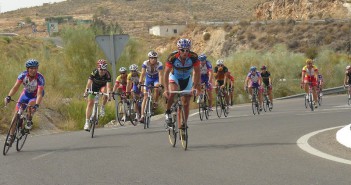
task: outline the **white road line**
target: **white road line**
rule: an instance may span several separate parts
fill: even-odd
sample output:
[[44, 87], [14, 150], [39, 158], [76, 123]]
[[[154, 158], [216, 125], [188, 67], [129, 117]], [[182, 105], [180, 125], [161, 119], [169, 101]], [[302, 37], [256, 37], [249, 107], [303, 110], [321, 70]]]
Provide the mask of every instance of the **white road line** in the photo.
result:
[[33, 158], [32, 159], [32, 160], [36, 160], [43, 157], [47, 156], [55, 152], [50, 152], [37, 156]]
[[322, 152], [314, 148], [308, 144], [308, 139], [315, 135], [322, 132], [334, 129], [343, 127], [345, 126], [337, 126], [339, 127], [334, 127], [312, 132], [301, 137], [297, 140], [297, 144], [300, 148], [306, 152], [319, 157], [337, 162], [351, 165], [351, 161], [349, 160], [333, 156]]

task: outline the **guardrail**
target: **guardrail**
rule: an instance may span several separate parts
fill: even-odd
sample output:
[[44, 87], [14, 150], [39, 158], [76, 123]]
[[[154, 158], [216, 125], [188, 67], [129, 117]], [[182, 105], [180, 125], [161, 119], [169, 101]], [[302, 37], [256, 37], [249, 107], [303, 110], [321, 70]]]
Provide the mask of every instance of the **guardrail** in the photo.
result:
[[18, 36], [18, 34], [14, 33], [0, 33], [0, 36]]
[[[344, 93], [346, 92], [346, 88], [345, 90], [344, 86], [339, 86], [341, 87], [337, 87], [325, 89], [322, 90], [323, 94], [323, 95], [332, 94]], [[300, 93], [302, 94], [298, 94], [284, 97], [276, 98], [278, 100], [288, 99], [301, 97], [305, 96], [305, 93]]]

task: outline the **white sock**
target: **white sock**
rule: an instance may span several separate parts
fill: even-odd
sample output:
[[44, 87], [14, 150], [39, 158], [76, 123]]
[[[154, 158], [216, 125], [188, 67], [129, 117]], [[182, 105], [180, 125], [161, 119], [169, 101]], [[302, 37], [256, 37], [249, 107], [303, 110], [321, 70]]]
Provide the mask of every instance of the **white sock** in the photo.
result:
[[89, 123], [89, 119], [86, 119], [86, 123]]

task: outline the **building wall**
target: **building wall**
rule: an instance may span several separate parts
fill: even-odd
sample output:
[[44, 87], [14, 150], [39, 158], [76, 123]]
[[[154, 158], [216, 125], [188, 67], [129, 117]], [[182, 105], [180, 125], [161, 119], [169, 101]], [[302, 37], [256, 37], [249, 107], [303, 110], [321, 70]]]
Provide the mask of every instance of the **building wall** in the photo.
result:
[[153, 26], [149, 31], [150, 34], [158, 36], [167, 36], [165, 37], [175, 36], [180, 34], [186, 29], [186, 25], [164, 25], [162, 26]]

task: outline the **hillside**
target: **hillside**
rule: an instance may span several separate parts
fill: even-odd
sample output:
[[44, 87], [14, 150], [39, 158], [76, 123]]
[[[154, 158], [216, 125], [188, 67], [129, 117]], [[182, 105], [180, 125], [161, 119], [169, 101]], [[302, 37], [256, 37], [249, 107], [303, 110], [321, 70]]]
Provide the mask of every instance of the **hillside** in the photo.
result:
[[[87, 19], [98, 18], [108, 22], [117, 22], [122, 28], [124, 32], [134, 37], [139, 37], [150, 43], [152, 47], [158, 47], [159, 52], [169, 47], [165, 42], [169, 43], [168, 39], [152, 37], [148, 34], [148, 28], [157, 24], [188, 24], [189, 29], [184, 33], [183, 37], [188, 37], [194, 40], [195, 45], [194, 49], [199, 52], [205, 52], [217, 56], [226, 56], [237, 51], [249, 49], [266, 50], [279, 43], [284, 44], [293, 51], [302, 52], [309, 47], [326, 47], [336, 51], [348, 51], [350, 26], [349, 21], [339, 21], [349, 18], [349, 13], [343, 0], [238, 0], [232, 1], [222, 0], [114, 0], [68, 0], [68, 1], [14, 11], [0, 14], [0, 31], [7, 32], [15, 32], [21, 34], [31, 34], [31, 28], [23, 29], [16, 28], [17, 22], [30, 18], [38, 27], [38, 31], [45, 31], [44, 17], [71, 15], [76, 19]], [[235, 23], [220, 25], [205, 25], [198, 23], [201, 21], [213, 21]], [[210, 39], [205, 41], [202, 36], [205, 31], [211, 34]], [[47, 36], [46, 32], [39, 32], [36, 36]], [[172, 38], [172, 42], [177, 38]]]

